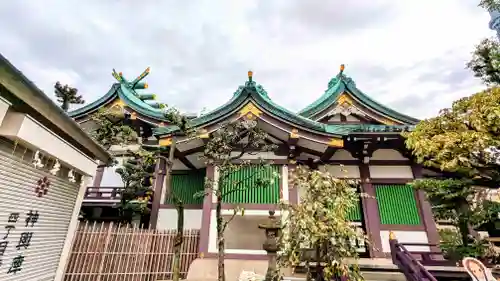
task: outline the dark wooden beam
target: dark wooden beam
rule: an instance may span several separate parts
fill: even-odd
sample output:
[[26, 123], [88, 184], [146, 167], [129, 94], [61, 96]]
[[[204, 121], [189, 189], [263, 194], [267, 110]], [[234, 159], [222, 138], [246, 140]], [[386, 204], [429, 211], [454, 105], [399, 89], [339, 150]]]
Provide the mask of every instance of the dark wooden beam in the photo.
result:
[[174, 153], [174, 157], [176, 158], [187, 167], [190, 169], [194, 170], [198, 169], [185, 157], [185, 154], [181, 152], [177, 149], [176, 149]]
[[295, 148], [299, 153], [299, 154], [303, 152], [304, 153], [310, 154], [319, 157], [320, 157], [324, 154], [321, 152], [319, 152], [315, 150], [312, 150], [312, 149], [300, 146], [299, 146]]
[[336, 152], [338, 148], [330, 146], [326, 148], [323, 154], [320, 158], [321, 161], [324, 162], [328, 161], [332, 156], [333, 158], [334, 153]]
[[290, 132], [289, 137], [286, 143], [287, 145], [287, 155], [288, 159], [293, 160], [297, 159], [295, 158], [301, 153], [297, 153], [297, 146], [299, 138], [297, 129], [293, 129], [291, 133]]
[[202, 140], [204, 145], [206, 145], [209, 141], [211, 137], [211, 134], [208, 134], [207, 132], [207, 134], [200, 137], [201, 141]]
[[185, 156], [186, 156], [196, 153], [203, 152], [205, 148], [204, 146], [200, 146], [193, 148], [180, 152], [181, 153]]
[[298, 142], [299, 138], [298, 134], [298, 130], [294, 129], [293, 129], [291, 133], [290, 132], [288, 140], [287, 142], [289, 146], [296, 146]]

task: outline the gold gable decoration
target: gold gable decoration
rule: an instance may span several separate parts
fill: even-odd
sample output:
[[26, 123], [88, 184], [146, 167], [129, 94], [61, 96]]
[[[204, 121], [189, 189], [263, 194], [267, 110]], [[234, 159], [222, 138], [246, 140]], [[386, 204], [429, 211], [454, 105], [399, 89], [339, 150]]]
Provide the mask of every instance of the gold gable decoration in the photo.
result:
[[353, 102], [351, 98], [345, 93], [341, 94], [337, 100], [337, 104], [340, 105], [347, 104], [351, 105]]
[[261, 115], [262, 113], [262, 111], [255, 106], [252, 102], [249, 102], [239, 111], [240, 117], [246, 116], [248, 119], [252, 119]]
[[328, 142], [328, 146], [333, 147], [342, 147], [344, 146], [344, 142], [343, 139], [339, 138], [331, 138], [329, 144]]
[[163, 138], [159, 140], [159, 146], [163, 147], [170, 146], [172, 143], [172, 138]]
[[386, 118], [383, 118], [381, 122], [385, 125], [386, 125], [390, 126], [397, 125], [396, 123]]
[[209, 138], [209, 134], [207, 130], [205, 129], [203, 129], [198, 132], [201, 133], [197, 136], [201, 139], [207, 139]]
[[121, 115], [125, 113], [124, 110], [125, 105], [124, 101], [120, 99], [117, 99], [111, 103], [107, 108], [111, 114]]

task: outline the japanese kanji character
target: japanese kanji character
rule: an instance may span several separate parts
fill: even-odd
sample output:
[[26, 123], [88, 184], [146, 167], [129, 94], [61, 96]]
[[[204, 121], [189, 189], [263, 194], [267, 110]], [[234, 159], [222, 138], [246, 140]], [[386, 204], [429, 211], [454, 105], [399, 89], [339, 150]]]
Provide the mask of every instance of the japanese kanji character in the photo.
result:
[[26, 220], [26, 225], [24, 226], [28, 227], [28, 226], [31, 222], [31, 226], [32, 228], [37, 221], [38, 221], [39, 217], [38, 211], [34, 211], [36, 212], [34, 214], [32, 210], [31, 210], [25, 215], [27, 215]]
[[7, 241], [3, 240], [5, 241], [0, 241], [0, 256], [3, 256], [7, 248], [9, 241]]
[[7, 232], [3, 238], [3, 240], [7, 239], [7, 238], [9, 235], [11, 230], [16, 228], [14, 227], [16, 226], [10, 225], [6, 225], [5, 228], [7, 231]]
[[22, 247], [24, 247], [26, 249], [30, 246], [32, 235], [33, 237], [33, 232], [22, 232], [20, 236], [18, 244], [16, 247], [18, 250]]
[[12, 261], [12, 263], [7, 273], [14, 273], [14, 274], [22, 270], [22, 265], [24, 261], [24, 257], [23, 255], [19, 255], [15, 257], [14, 257]]
[[19, 217], [19, 213], [15, 212], [11, 213], [10, 213], [8, 220], [8, 223], [16, 223], [18, 221]]

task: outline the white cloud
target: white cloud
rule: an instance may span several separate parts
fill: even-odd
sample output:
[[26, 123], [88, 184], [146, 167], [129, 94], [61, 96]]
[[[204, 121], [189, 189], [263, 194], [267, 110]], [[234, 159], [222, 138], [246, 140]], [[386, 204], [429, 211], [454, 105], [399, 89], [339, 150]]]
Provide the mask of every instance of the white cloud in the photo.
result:
[[114, 81], [110, 74], [112, 67], [129, 76], [135, 76], [148, 66], [153, 68], [148, 80], [152, 90], [168, 103], [195, 113], [204, 107], [215, 108], [228, 100], [236, 88], [246, 80], [246, 70], [253, 69], [256, 81], [262, 84], [276, 102], [293, 110], [299, 110], [322, 94], [329, 80], [336, 74], [341, 63], [347, 64], [346, 73], [354, 79], [361, 90], [375, 99], [393, 106], [400, 111], [420, 118], [434, 114], [453, 100], [481, 89], [481, 84], [463, 69], [472, 51], [481, 38], [495, 35], [488, 28], [489, 15], [466, 0], [408, 0], [402, 1], [376, 0], [328, 1], [263, 0], [259, 1], [153, 1], [139, 4], [135, 2], [51, 0], [40, 2], [18, 0], [0, 2], [0, 51], [50, 95], [53, 91], [51, 85], [57, 80], [75, 85], [91, 101], [105, 94]]

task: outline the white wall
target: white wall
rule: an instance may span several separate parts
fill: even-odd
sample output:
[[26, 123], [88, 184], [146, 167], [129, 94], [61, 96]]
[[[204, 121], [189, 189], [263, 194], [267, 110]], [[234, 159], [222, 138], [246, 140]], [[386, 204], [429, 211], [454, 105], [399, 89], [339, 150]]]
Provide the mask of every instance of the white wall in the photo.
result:
[[343, 166], [339, 165], [325, 165], [320, 167], [320, 170], [329, 172], [331, 175], [340, 178], [360, 178], [360, 173], [359, 168], [358, 166], [350, 165]]
[[3, 120], [6, 115], [9, 108], [9, 103], [6, 101], [0, 98], [0, 126]]
[[[233, 228], [232, 232], [229, 225], [225, 235], [226, 239], [236, 238], [235, 239], [241, 238], [241, 232], [246, 230], [246, 239], [255, 239], [259, 240], [264, 237], [265, 237], [264, 230], [258, 229], [258, 224], [267, 222], [269, 214], [269, 211], [265, 210], [246, 210], [244, 216], [239, 215], [235, 218], [236, 222], [233, 226], [244, 225], [246, 221], [246, 228], [244, 229]], [[208, 252], [213, 253], [217, 253], [217, 244], [216, 219], [215, 210], [211, 210], [211, 217], [209, 233], [209, 241]], [[265, 251], [261, 249], [233, 249], [227, 248], [225, 253], [238, 253], [245, 254], [266, 255]], [[233, 210], [222, 210], [222, 215], [226, 217], [233, 215]], [[281, 216], [281, 211], [276, 211], [275, 215], [279, 220]], [[256, 243], [249, 243], [254, 247]]]
[[[428, 243], [428, 239], [427, 235], [425, 231], [393, 231], [394, 234], [397, 240], [402, 243]], [[381, 240], [382, 244], [382, 250], [387, 253], [390, 252], [389, 235], [389, 231], [380, 231]], [[414, 251], [427, 252], [431, 249], [427, 246], [404, 246], [409, 251]]]
[[378, 149], [374, 151], [372, 155], [371, 160], [409, 160], [403, 156], [399, 151], [392, 149]]
[[370, 175], [371, 178], [413, 178], [413, 174], [412, 170], [410, 166], [374, 166], [370, 165], [369, 167]]
[[335, 152], [336, 153], [332, 156], [331, 160], [355, 160], [357, 159], [353, 157], [349, 151], [342, 149], [340, 149]]
[[8, 110], [2, 122], [0, 128], [0, 135], [13, 140], [16, 140], [34, 150], [38, 150], [71, 166], [78, 170], [84, 174], [93, 176], [95, 174], [97, 165], [95, 161], [87, 156], [34, 119], [26, 114]]
[[[267, 159], [265, 160], [282, 159], [287, 159], [287, 156], [285, 155], [283, 156], [277, 155], [273, 152], [257, 152], [259, 153], [254, 153], [248, 154], [250, 153], [245, 153], [241, 158], [241, 159], [250, 160]], [[237, 152], [232, 152], [231, 155], [232, 157], [237, 156], [241, 153]]]
[[[177, 229], [177, 211], [174, 209], [159, 209], [157, 228], [162, 230]], [[202, 220], [202, 209], [184, 209], [184, 229], [200, 229]]]

